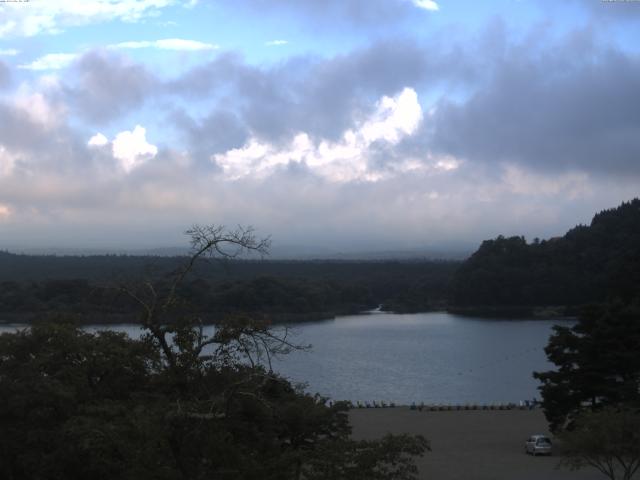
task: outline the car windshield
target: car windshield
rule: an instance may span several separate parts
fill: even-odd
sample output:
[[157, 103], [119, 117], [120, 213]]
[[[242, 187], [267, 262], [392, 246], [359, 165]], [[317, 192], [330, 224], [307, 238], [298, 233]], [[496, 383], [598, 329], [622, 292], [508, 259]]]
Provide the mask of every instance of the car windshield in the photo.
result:
[[537, 444], [540, 445], [551, 445], [551, 441], [547, 438], [540, 438], [537, 440]]

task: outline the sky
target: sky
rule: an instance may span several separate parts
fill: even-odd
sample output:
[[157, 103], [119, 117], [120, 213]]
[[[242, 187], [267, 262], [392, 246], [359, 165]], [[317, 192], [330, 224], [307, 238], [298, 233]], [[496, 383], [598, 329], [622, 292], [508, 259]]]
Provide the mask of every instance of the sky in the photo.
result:
[[496, 0], [492, 1], [432, 0], [9, 0], [0, 3], [0, 248], [16, 250], [35, 248], [153, 248], [187, 245], [183, 231], [195, 224], [252, 225], [260, 235], [271, 235], [275, 246], [299, 246], [326, 251], [357, 251], [467, 248], [499, 234], [546, 238], [560, 235], [576, 224], [589, 222], [594, 213], [640, 195], [640, 2], [588, 0]]

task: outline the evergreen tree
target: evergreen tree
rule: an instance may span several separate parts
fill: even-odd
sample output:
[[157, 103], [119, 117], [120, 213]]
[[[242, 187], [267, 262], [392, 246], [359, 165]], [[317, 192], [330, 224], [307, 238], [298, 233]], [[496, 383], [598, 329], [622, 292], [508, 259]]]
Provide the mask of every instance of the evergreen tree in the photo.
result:
[[608, 405], [640, 406], [640, 309], [638, 303], [627, 305], [618, 302], [602, 306], [594, 306], [586, 308], [575, 327], [564, 327], [556, 326], [545, 351], [550, 361], [557, 366], [557, 370], [533, 373], [542, 383], [540, 389], [543, 399], [543, 408], [552, 430], [561, 430], [572, 422], [574, 418], [584, 410], [595, 410]]

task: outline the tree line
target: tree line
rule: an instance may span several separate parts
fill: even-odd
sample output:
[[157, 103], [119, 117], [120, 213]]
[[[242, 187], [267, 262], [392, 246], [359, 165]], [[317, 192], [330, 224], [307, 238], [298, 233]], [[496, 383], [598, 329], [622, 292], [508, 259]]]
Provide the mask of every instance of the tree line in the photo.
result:
[[[200, 258], [194, 265], [193, 275], [179, 286], [182, 300], [187, 308], [212, 321], [226, 314], [243, 312], [270, 316], [274, 321], [299, 321], [321, 319], [375, 308], [382, 304], [387, 309], [405, 312], [426, 311], [444, 307], [447, 301], [448, 285], [457, 266], [455, 262], [422, 261], [408, 262], [297, 262], [275, 261], [230, 261], [214, 266]], [[168, 289], [169, 279], [180, 263], [178, 258], [150, 258], [153, 268], [144, 269], [138, 257], [130, 257], [130, 264], [117, 256], [113, 263], [124, 268], [118, 273], [111, 272], [114, 266], [100, 270], [106, 257], [39, 257], [33, 257], [5, 254], [0, 256], [0, 271], [19, 271], [22, 263], [33, 266], [42, 261], [42, 272], [28, 280], [5, 280], [0, 283], [0, 313], [26, 317], [44, 312], [62, 312], [90, 316], [103, 322], [135, 321], [138, 307], [115, 287], [144, 277], [159, 290]], [[82, 269], [89, 278], [74, 278]], [[89, 264], [81, 269], [83, 262]]]
[[[54, 305], [86, 307], [89, 319], [101, 308], [135, 312], [148, 334], [135, 341], [114, 333], [88, 334], [64, 318], [62, 322], [35, 324], [29, 330], [0, 336], [0, 473], [6, 478], [203, 478], [262, 478], [411, 479], [418, 473], [412, 460], [430, 447], [423, 437], [397, 436], [364, 443], [351, 440], [345, 404], [327, 404], [325, 399], [305, 393], [271, 371], [271, 357], [305, 346], [289, 344], [285, 330], [278, 333], [265, 317], [265, 313], [308, 312], [319, 307], [366, 306], [383, 297], [402, 305], [426, 298], [464, 306], [480, 304], [502, 306], [559, 304], [581, 306], [576, 325], [556, 327], [545, 350], [556, 369], [533, 374], [541, 382], [542, 406], [551, 427], [565, 443], [566, 463], [575, 468], [591, 465], [610, 478], [630, 479], [640, 467], [640, 203], [637, 199], [596, 215], [590, 225], [576, 227], [560, 238], [528, 244], [521, 236], [485, 241], [476, 253], [453, 274], [458, 265], [433, 262], [425, 275], [422, 263], [359, 264], [339, 281], [329, 275], [218, 278], [194, 273], [208, 265], [200, 261], [203, 254], [222, 241], [259, 250], [265, 247], [240, 230], [227, 237], [224, 230], [191, 230], [195, 255], [165, 274], [98, 287], [88, 280], [58, 278], [36, 282], [2, 282], [1, 301], [18, 312], [23, 305], [40, 302], [44, 311]], [[221, 312], [213, 337], [203, 336], [203, 311], [213, 308]], [[339, 263], [312, 267], [324, 272], [343, 268]]]
[[0, 477], [12, 480], [70, 480], [91, 478], [97, 480], [187, 480], [207, 478], [242, 480], [414, 480], [418, 474], [414, 459], [429, 450], [429, 442], [420, 435], [389, 435], [376, 440], [359, 441], [351, 438], [346, 403], [330, 403], [320, 396], [308, 394], [271, 370], [271, 358], [306, 346], [292, 344], [284, 327], [276, 329], [260, 319], [243, 315], [227, 316], [217, 323], [213, 335], [204, 335], [202, 318], [185, 309], [180, 288], [190, 275], [196, 259], [217, 252], [222, 243], [236, 248], [262, 251], [269, 246], [247, 230], [228, 231], [218, 227], [195, 227], [191, 230], [193, 255], [167, 279], [165, 288], [158, 290], [153, 283], [142, 281], [119, 285], [119, 290], [137, 306], [145, 333], [139, 341], [114, 332], [87, 333], [63, 316], [55, 321], [37, 322], [28, 329], [0, 335]]
[[[527, 242], [524, 237], [498, 237], [484, 242], [466, 261], [284, 261], [227, 259], [215, 268], [200, 258], [193, 266], [193, 277], [181, 286], [183, 296], [193, 309], [216, 316], [242, 311], [264, 313], [277, 319], [294, 321], [323, 318], [374, 308], [381, 304], [387, 310], [405, 313], [444, 309], [468, 313], [504, 314], [520, 316], [530, 315], [534, 307], [559, 306], [555, 313], [577, 314], [579, 306], [614, 298], [627, 302], [636, 296], [640, 282], [640, 200], [635, 199], [595, 215], [589, 226], [579, 225], [561, 237]], [[0, 311], [4, 314], [35, 313], [46, 311], [71, 311], [83, 314], [103, 315], [103, 321], [134, 312], [133, 305], [113, 290], [112, 286], [143, 277], [161, 289], [168, 279], [186, 257], [150, 257], [109, 255], [80, 257], [30, 256], [0, 252]]]
[[451, 285], [451, 304], [460, 307], [487, 306], [503, 307], [556, 305], [573, 307], [615, 299], [628, 302], [638, 295], [640, 284], [640, 199], [635, 199], [612, 209], [603, 211], [595, 215], [589, 226], [580, 225], [568, 231], [564, 236], [545, 240], [534, 239], [530, 244], [522, 237], [500, 237], [484, 241], [479, 248], [456, 272]]

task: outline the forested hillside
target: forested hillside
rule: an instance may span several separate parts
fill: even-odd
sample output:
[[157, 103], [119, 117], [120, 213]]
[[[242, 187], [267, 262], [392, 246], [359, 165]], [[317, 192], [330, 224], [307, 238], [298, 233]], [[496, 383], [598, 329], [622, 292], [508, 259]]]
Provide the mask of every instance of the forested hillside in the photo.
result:
[[[531, 307], [560, 306], [569, 308], [618, 298], [626, 302], [638, 296], [640, 291], [640, 199], [635, 199], [616, 208], [597, 213], [589, 226], [579, 225], [560, 237], [528, 243], [524, 237], [500, 237], [483, 242], [477, 251], [463, 263], [448, 261], [297, 261], [239, 260], [216, 262], [201, 260], [195, 266], [192, 277], [182, 284], [180, 293], [192, 310], [214, 319], [223, 314], [241, 312], [266, 315], [278, 321], [297, 321], [331, 317], [377, 307], [400, 312], [414, 312], [448, 308], [469, 313], [478, 313], [483, 309], [491, 315], [501, 309], [512, 314], [528, 315]], [[133, 280], [147, 279], [159, 289], [166, 288], [166, 279], [186, 261], [186, 257], [103, 256], [28, 256], [0, 252], [0, 321], [39, 313], [72, 312], [106, 321], [131, 321], [137, 305], [119, 289]]]
[[[213, 320], [221, 315], [242, 312], [266, 315], [277, 321], [297, 321], [324, 318], [374, 308], [381, 304], [396, 311], [422, 311], [442, 308], [446, 304], [450, 280], [459, 263], [431, 261], [395, 261], [365, 262], [343, 261], [238, 261], [216, 262], [201, 260], [196, 265], [193, 276], [181, 285], [180, 293], [189, 308]], [[137, 305], [119, 288], [146, 278], [160, 290], [167, 287], [166, 278], [187, 260], [183, 257], [94, 256], [80, 257], [31, 256], [2, 253], [0, 257], [0, 320], [41, 313], [72, 312], [103, 321], [132, 321], [137, 313]]]
[[452, 303], [458, 307], [485, 306], [548, 306], [553, 305], [574, 306], [618, 298], [627, 302], [640, 294], [640, 199], [635, 199], [612, 209], [603, 211], [595, 215], [589, 226], [579, 225], [561, 237], [527, 243], [523, 237], [499, 237], [493, 240], [484, 241], [478, 250], [456, 272], [452, 286]]

